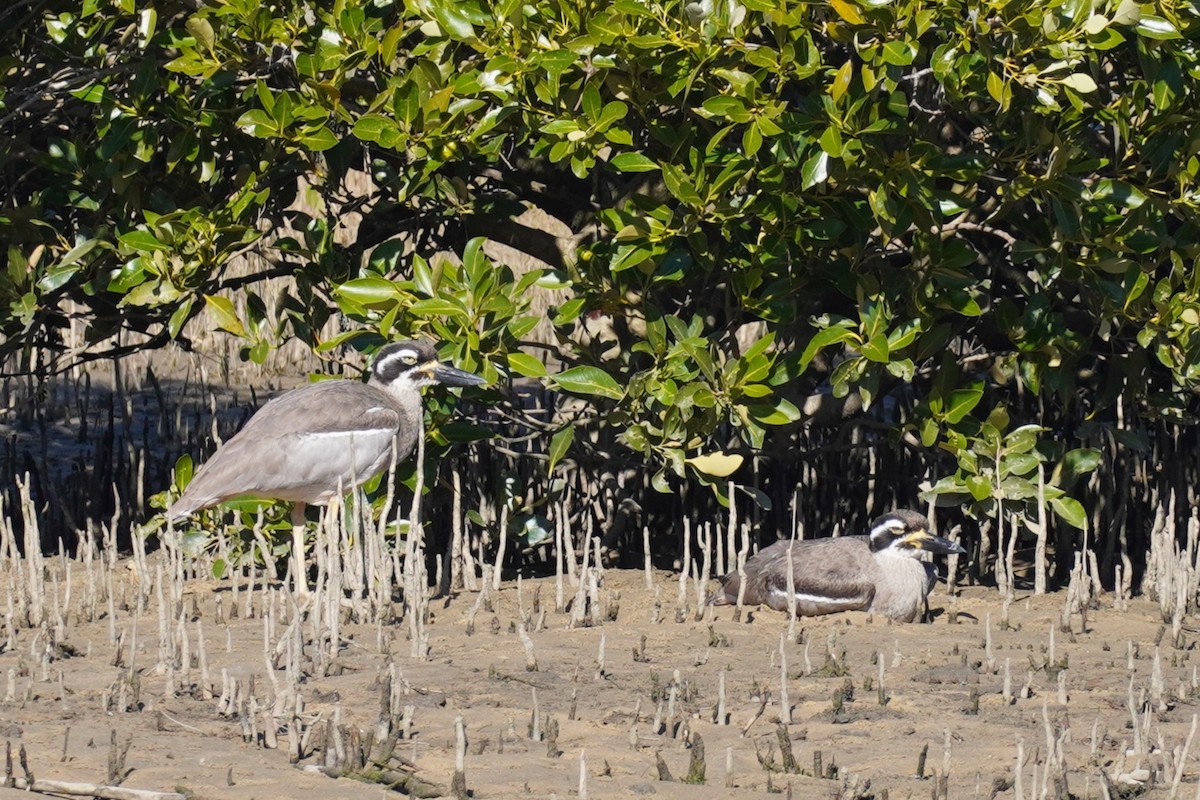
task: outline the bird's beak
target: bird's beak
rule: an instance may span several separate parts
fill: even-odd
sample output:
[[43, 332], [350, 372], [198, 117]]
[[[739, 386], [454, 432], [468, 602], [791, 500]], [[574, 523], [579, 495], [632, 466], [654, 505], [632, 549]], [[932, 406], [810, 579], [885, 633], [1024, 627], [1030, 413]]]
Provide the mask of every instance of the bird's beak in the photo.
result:
[[435, 362], [429, 370], [429, 374], [438, 382], [444, 385], [455, 387], [480, 386], [486, 383], [485, 379], [479, 376], [440, 362]]
[[931, 533], [922, 529], [913, 532], [906, 537], [906, 542], [913, 547], [934, 554], [967, 554], [966, 550], [957, 543]]

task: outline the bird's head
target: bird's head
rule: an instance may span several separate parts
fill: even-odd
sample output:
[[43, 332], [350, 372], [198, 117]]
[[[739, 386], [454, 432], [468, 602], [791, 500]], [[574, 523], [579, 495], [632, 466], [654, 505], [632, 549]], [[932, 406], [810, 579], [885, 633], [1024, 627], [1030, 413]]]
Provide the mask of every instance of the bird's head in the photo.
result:
[[479, 376], [456, 368], [439, 360], [434, 345], [428, 341], [408, 340], [386, 344], [377, 354], [371, 370], [371, 382], [384, 386], [394, 386], [405, 383], [415, 388], [437, 384], [461, 387], [483, 385], [486, 381]]
[[916, 512], [905, 509], [900, 509], [881, 516], [873, 523], [869, 535], [869, 542], [872, 552], [886, 552], [918, 559], [921, 553], [942, 554], [956, 553], [965, 554], [965, 550], [959, 545], [935, 534], [930, 531], [931, 525], [926, 517]]

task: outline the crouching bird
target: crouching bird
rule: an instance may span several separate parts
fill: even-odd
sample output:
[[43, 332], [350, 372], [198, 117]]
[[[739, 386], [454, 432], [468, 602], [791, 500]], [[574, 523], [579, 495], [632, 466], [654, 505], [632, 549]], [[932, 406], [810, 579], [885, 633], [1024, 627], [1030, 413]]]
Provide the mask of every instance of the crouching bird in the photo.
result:
[[[922, 553], [942, 554], [967, 552], [960, 546], [931, 532], [929, 520], [915, 511], [900, 509], [884, 515], [873, 523], [868, 535], [797, 541], [783, 540], [768, 546], [745, 562], [745, 584], [743, 603], [787, 611], [789, 607], [789, 559], [792, 573], [791, 587], [798, 616], [814, 616], [853, 610], [876, 612], [898, 621], [918, 621], [925, 613], [927, 597], [938, 577], [932, 564], [919, 560]], [[733, 571], [722, 579], [722, 585], [708, 601], [714, 605], [736, 604], [742, 579]]]
[[339, 498], [410, 454], [421, 431], [421, 387], [437, 384], [460, 387], [482, 385], [485, 379], [439, 361], [433, 344], [423, 341], [403, 341], [385, 345], [377, 354], [367, 383], [351, 380], [331, 380], [303, 386], [273, 398], [199, 468], [181, 496], [167, 510], [168, 519], [178, 519], [230, 499], [252, 496], [293, 502], [293, 585], [298, 593], [308, 593], [303, 554], [306, 505], [322, 505]]

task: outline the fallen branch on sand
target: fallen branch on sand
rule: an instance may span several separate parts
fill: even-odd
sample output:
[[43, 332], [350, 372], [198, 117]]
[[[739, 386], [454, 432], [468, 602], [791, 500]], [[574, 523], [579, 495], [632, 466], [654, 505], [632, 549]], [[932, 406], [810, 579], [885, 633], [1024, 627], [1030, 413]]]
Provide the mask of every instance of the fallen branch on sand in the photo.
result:
[[185, 795], [175, 792], [164, 792], [88, 783], [40, 779], [30, 781], [24, 778], [12, 777], [10, 785], [15, 788], [43, 794], [50, 794], [102, 798], [106, 800], [185, 800]]

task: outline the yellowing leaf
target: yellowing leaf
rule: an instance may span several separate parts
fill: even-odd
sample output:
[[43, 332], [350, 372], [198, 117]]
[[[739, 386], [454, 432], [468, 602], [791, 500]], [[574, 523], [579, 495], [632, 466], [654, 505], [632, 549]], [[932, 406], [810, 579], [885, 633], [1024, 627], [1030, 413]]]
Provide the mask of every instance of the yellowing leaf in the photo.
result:
[[864, 24], [865, 20], [857, 8], [846, 0], [830, 0], [831, 6], [839, 16], [845, 21], [851, 24], [858, 25]]
[[1097, 85], [1091, 76], [1084, 73], [1074, 73], [1063, 78], [1060, 83], [1080, 93], [1090, 93], [1097, 91]]
[[1002, 76], [992, 71], [988, 76], [986, 83], [987, 90], [989, 94], [1000, 106], [1002, 110], [1006, 109], [1011, 96], [1006, 82]]
[[830, 89], [830, 94], [835, 102], [840, 101], [845, 95], [848, 90], [853, 74], [853, 63], [848, 59], [837, 71]]
[[213, 28], [206, 18], [194, 16], [185, 21], [185, 28], [205, 50], [212, 51], [215, 46], [215, 33]]
[[1101, 14], [1094, 14], [1084, 23], [1084, 29], [1087, 34], [1091, 35], [1095, 35], [1100, 33], [1109, 25], [1109, 19]]
[[215, 319], [218, 328], [240, 337], [246, 337], [247, 333], [231, 301], [225, 297], [213, 295], [205, 295], [204, 298], [208, 309]]
[[705, 454], [685, 459], [686, 462], [699, 472], [713, 477], [724, 478], [729, 476], [739, 469], [744, 460], [744, 456], [737, 454], [727, 454], [719, 451], [714, 453]]

